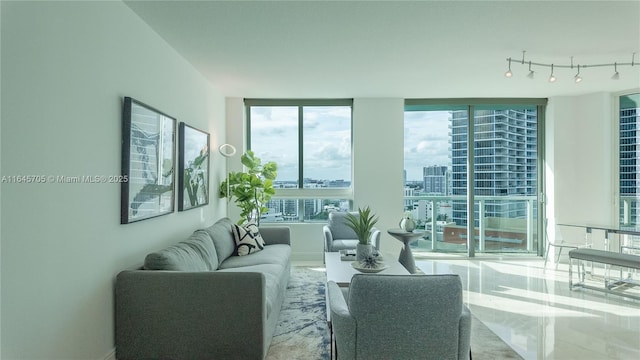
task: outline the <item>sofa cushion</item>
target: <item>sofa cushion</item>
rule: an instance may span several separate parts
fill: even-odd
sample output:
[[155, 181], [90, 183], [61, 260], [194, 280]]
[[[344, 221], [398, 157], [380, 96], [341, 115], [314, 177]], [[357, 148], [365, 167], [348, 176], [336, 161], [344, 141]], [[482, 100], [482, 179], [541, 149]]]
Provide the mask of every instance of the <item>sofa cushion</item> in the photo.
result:
[[259, 231], [258, 226], [254, 223], [248, 223], [248, 224], [241, 226], [234, 224], [232, 228], [234, 240], [236, 247], [235, 253], [240, 256], [242, 256], [257, 252], [263, 249], [265, 245], [264, 241]]
[[208, 233], [202, 230], [196, 230], [188, 239], [184, 241], [161, 250], [147, 255], [145, 259], [144, 269], [151, 270], [192, 271], [207, 271], [216, 270], [219, 265], [216, 249]]
[[234, 254], [235, 250], [235, 244], [232, 233], [232, 226], [233, 224], [231, 220], [227, 218], [222, 218], [210, 227], [204, 229], [209, 235], [213, 241], [213, 243], [217, 252], [218, 264], [220, 264], [226, 259]]
[[250, 266], [265, 264], [273, 264], [285, 266], [290, 262], [291, 247], [289, 245], [281, 244], [274, 244], [272, 245], [266, 245], [262, 251], [245, 256], [232, 256], [226, 259], [219, 267], [220, 269], [239, 268]]
[[356, 248], [359, 241], [356, 239], [344, 239], [340, 240], [337, 240], [333, 242], [332, 246], [332, 250], [335, 251], [345, 250], [350, 249], [354, 249]]

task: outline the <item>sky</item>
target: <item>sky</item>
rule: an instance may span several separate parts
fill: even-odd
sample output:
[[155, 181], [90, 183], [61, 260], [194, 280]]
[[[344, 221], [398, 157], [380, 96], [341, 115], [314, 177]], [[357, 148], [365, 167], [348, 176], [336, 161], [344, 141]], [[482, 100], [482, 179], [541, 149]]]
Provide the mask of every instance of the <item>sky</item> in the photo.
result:
[[[350, 181], [351, 177], [351, 138], [350, 107], [342, 106], [340, 107], [305, 107], [303, 129], [304, 145], [303, 149], [305, 167], [303, 177], [317, 179], [342, 180]], [[298, 180], [298, 107], [252, 107], [251, 120], [251, 148], [263, 162], [274, 161], [278, 164], [278, 180]]]
[[[304, 120], [304, 176], [308, 178], [351, 181], [351, 150], [350, 121], [351, 109], [345, 105], [341, 107], [305, 107]], [[298, 168], [298, 107], [261, 107], [253, 106], [251, 116], [251, 147], [264, 162], [275, 161], [278, 165], [278, 180], [296, 180]], [[445, 111], [405, 112], [405, 127], [404, 160], [408, 180], [422, 180], [422, 167], [432, 165], [449, 165], [449, 143], [448, 128], [450, 113]]]
[[438, 165], [450, 166], [449, 135], [449, 124], [450, 112], [444, 111], [409, 111], [405, 112], [404, 149], [404, 168], [407, 173], [407, 180], [412, 181], [422, 180], [422, 169], [427, 166]]

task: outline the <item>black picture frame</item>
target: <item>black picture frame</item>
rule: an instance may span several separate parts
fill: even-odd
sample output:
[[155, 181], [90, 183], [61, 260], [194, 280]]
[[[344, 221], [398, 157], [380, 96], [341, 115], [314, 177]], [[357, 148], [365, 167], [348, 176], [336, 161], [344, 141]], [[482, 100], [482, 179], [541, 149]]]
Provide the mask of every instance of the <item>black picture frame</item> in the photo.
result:
[[176, 119], [156, 109], [130, 97], [124, 97], [123, 111], [122, 156], [122, 171], [123, 181], [121, 187], [121, 224], [127, 224], [171, 213], [175, 211], [175, 179]]
[[209, 190], [210, 134], [181, 122], [179, 125], [179, 154], [178, 207], [179, 211], [183, 211], [207, 205], [209, 202]]

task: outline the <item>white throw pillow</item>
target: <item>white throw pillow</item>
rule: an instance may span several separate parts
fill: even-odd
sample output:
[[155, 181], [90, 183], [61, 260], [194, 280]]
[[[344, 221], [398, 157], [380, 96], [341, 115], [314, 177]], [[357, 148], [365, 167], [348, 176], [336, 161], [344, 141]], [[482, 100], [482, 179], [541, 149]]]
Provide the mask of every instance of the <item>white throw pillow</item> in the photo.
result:
[[242, 256], [257, 252], [263, 249], [265, 245], [264, 241], [259, 232], [258, 226], [254, 223], [249, 223], [242, 226], [234, 224], [233, 227], [233, 234], [236, 247], [236, 251], [237, 255]]

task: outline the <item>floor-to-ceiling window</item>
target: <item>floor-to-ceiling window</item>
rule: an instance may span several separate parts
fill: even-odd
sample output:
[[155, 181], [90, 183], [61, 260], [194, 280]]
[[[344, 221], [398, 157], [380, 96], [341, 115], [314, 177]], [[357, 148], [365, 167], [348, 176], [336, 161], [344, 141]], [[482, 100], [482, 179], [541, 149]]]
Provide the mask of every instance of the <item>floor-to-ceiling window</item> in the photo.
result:
[[270, 211], [260, 220], [264, 222], [293, 221], [326, 221], [330, 211], [347, 211], [351, 210], [352, 196], [351, 178], [352, 170], [352, 100], [277, 100], [245, 99], [248, 128], [248, 148], [264, 161], [275, 161], [278, 166], [278, 174], [274, 184], [276, 194], [266, 206]]
[[476, 251], [496, 253], [538, 253], [538, 195], [542, 190], [539, 162], [541, 157], [541, 125], [546, 99], [506, 99], [482, 100], [467, 100], [407, 100], [405, 108], [405, 195], [404, 210], [412, 212], [420, 227], [425, 230], [425, 236], [412, 244], [415, 251], [467, 252], [472, 257]]
[[[468, 112], [465, 106], [445, 106], [431, 105], [411, 107], [405, 111], [404, 132], [404, 181], [405, 190], [404, 211], [411, 213], [419, 228], [425, 230], [425, 236], [412, 244], [416, 249], [455, 252], [467, 252], [466, 229], [466, 214], [460, 220], [461, 213], [466, 213], [467, 124]], [[444, 232], [445, 226], [448, 231]]]

